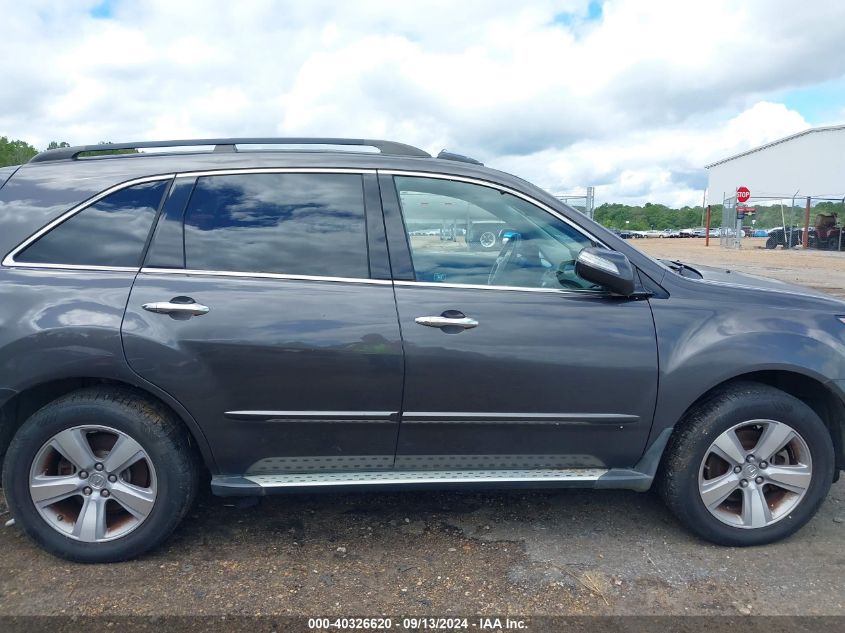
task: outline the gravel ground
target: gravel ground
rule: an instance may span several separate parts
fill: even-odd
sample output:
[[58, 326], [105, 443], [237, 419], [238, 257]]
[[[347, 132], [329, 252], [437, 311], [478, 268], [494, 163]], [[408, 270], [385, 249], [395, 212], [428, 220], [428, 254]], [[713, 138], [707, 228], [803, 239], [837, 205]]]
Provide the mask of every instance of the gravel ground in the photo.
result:
[[616, 491], [578, 491], [487, 493], [440, 492], [300, 495], [267, 498], [255, 507], [235, 508], [226, 500], [205, 495], [164, 547], [135, 561], [109, 565], [85, 566], [59, 561], [35, 547], [17, 528], [0, 528], [0, 614], [135, 615], [341, 615], [554, 614], [845, 615], [845, 590], [842, 583], [845, 555], [841, 546], [845, 530], [845, 482], [839, 482], [815, 519], [788, 542], [748, 549], [723, 548], [700, 541], [680, 527], [653, 494]]
[[765, 238], [747, 238], [743, 240], [743, 248], [739, 250], [720, 248], [718, 239], [711, 239], [710, 247], [705, 247], [705, 240], [700, 238], [686, 239], [668, 239], [653, 238], [632, 240], [634, 246], [656, 257], [680, 260], [686, 263], [719, 266], [742, 272], [770, 277], [815, 288], [845, 299], [845, 253], [796, 248], [788, 250], [780, 248], [773, 250], [764, 250]]
[[[58, 560], [36, 548], [16, 527], [0, 528], [0, 615], [62, 614], [75, 615], [339, 615], [556, 614], [845, 615], [845, 551], [845, 482], [838, 482], [815, 520], [788, 541], [753, 549], [722, 548], [699, 541], [680, 527], [653, 494], [613, 491], [579, 491], [484, 493], [439, 492], [301, 495], [268, 498], [253, 507], [234, 507], [231, 501], [205, 494], [165, 546], [135, 561], [112, 565], [82, 566]], [[845, 297], [845, 256], [828, 253], [763, 251], [749, 243], [741, 253], [703, 245], [703, 240], [652, 240], [634, 243], [652, 254], [776, 277], [822, 288]], [[9, 517], [0, 495], [0, 525]]]

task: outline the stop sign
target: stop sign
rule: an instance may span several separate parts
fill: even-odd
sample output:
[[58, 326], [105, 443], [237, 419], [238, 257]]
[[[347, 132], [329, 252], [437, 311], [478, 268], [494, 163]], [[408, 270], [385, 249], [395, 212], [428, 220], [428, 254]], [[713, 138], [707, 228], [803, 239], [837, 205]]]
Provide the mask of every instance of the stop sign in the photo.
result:
[[751, 191], [746, 187], [742, 186], [737, 188], [736, 193], [736, 197], [738, 202], [743, 203], [747, 202], [751, 196]]

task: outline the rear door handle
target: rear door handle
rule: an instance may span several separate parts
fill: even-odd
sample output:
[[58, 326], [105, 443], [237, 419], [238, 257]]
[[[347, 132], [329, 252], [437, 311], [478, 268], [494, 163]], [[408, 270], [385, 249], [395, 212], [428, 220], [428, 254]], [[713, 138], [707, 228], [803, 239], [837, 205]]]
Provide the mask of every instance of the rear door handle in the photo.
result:
[[461, 313], [456, 311], [448, 311], [438, 316], [422, 316], [415, 319], [416, 323], [424, 326], [440, 328], [449, 327], [456, 327], [464, 329], [476, 328], [480, 324], [477, 320], [467, 317]]
[[177, 302], [170, 301], [166, 302], [158, 302], [146, 303], [142, 305], [142, 309], [155, 313], [197, 316], [206, 314], [211, 310], [207, 306], [193, 302]]

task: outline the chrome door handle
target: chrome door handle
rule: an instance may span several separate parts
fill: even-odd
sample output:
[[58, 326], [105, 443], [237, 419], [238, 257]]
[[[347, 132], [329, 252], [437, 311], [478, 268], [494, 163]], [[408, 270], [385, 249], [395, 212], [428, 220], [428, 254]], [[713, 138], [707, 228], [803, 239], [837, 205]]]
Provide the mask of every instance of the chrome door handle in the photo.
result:
[[459, 317], [431, 316], [423, 316], [415, 318], [415, 323], [426, 326], [439, 328], [450, 327], [458, 327], [464, 329], [469, 329], [477, 327], [480, 323], [476, 320], [465, 316]]
[[207, 306], [196, 303], [153, 302], [144, 304], [143, 303], [142, 308], [151, 312], [165, 314], [171, 314], [190, 315], [197, 316], [206, 314], [211, 310]]

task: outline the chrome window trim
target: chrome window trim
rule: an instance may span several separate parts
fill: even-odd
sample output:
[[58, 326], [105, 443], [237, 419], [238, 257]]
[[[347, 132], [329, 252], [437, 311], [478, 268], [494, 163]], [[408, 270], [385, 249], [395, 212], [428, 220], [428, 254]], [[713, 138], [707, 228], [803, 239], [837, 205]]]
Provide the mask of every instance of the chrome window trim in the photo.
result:
[[16, 262], [15, 256], [46, 234], [67, 220], [111, 194], [135, 185], [151, 182], [171, 180], [175, 177], [174, 173], [143, 177], [130, 180], [112, 186], [73, 207], [28, 237], [5, 256], [0, 265], [4, 267], [15, 267], [45, 269], [56, 269], [102, 271], [136, 272], [140, 269], [140, 265], [135, 267], [121, 267], [48, 263]]
[[382, 285], [392, 285], [393, 281], [389, 280], [363, 278], [354, 278], [319, 276], [303, 275], [295, 275], [272, 273], [259, 273], [240, 271], [225, 271], [190, 269], [178, 269], [147, 267], [140, 268], [140, 273], [159, 274], [191, 275], [209, 277], [234, 277], [264, 279], [273, 279], [299, 281], [317, 281]]
[[612, 295], [606, 290], [598, 290], [590, 289], [574, 290], [547, 288], [536, 288], [509, 286], [466, 284], [459, 284], [397, 280], [392, 283], [397, 286], [443, 288], [452, 288], [482, 290], [490, 290], [524, 292], [535, 293], [554, 294], [572, 296], [597, 297], [604, 297]]
[[73, 272], [85, 271], [92, 272], [126, 272], [135, 274], [140, 270], [136, 267], [101, 266], [93, 265], [82, 265], [60, 264], [12, 262], [10, 265], [4, 260], [3, 267], [13, 267], [17, 269], [46, 269]]
[[435, 172], [430, 172], [384, 169], [379, 169], [377, 173], [386, 175], [397, 176], [422, 177], [463, 182], [492, 188], [518, 197], [540, 208], [568, 225], [584, 236], [605, 248], [613, 250], [603, 242], [588, 231], [544, 203], [520, 191], [492, 181], [482, 179]]
[[292, 167], [249, 167], [245, 168], [235, 168], [219, 169], [184, 172], [178, 172], [177, 177], [184, 177], [223, 176], [229, 175], [273, 173], [328, 174], [377, 174], [377, 169], [351, 168], [324, 168], [314, 167], [310, 168]]

